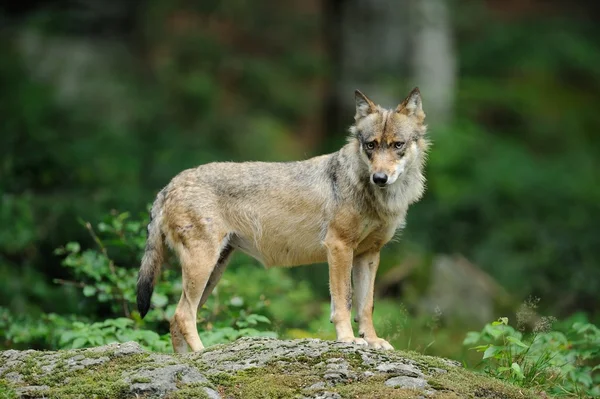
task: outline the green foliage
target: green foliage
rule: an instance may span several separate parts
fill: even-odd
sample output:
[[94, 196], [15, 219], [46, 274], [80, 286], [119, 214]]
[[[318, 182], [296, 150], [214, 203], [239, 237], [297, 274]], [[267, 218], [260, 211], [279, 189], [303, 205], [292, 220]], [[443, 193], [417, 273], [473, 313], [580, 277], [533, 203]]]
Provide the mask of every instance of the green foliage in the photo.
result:
[[[95, 248], [83, 249], [78, 242], [71, 242], [55, 251], [57, 255], [64, 256], [63, 265], [71, 270], [75, 280], [56, 279], [56, 283], [74, 287], [80, 290], [84, 300], [93, 302], [93, 306], [101, 306], [108, 315], [102, 320], [77, 315], [63, 316], [55, 314], [47, 314], [37, 321], [26, 315], [20, 316], [13, 315], [6, 309], [0, 308], [0, 335], [7, 341], [18, 345], [39, 343], [52, 348], [79, 348], [133, 340], [150, 350], [159, 351], [170, 351], [170, 341], [167, 333], [160, 335], [157, 331], [168, 331], [168, 323], [174, 312], [178, 297], [182, 291], [179, 273], [171, 266], [173, 259], [163, 270], [152, 299], [152, 308], [143, 321], [135, 309], [135, 290], [137, 278], [137, 268], [123, 267], [117, 259], [138, 265], [142, 255], [145, 242], [145, 226], [147, 222], [147, 214], [140, 220], [132, 219], [128, 213], [114, 213], [98, 224], [97, 232], [89, 222], [82, 222], [95, 242]], [[268, 299], [262, 292], [259, 297], [249, 295], [245, 300], [239, 295], [238, 284], [243, 286], [244, 280], [230, 281], [224, 276], [225, 281], [199, 313], [199, 321], [209, 326], [201, 335], [206, 345], [231, 341], [243, 336], [278, 336], [275, 332], [264, 329], [271, 323], [266, 314]]]
[[134, 341], [147, 348], [157, 351], [167, 351], [170, 346], [170, 341], [166, 335], [160, 336], [154, 331], [135, 329], [135, 322], [128, 318], [120, 317], [122, 318], [110, 319], [101, 322], [87, 323], [79, 321], [74, 322], [70, 325], [70, 329], [62, 334], [60, 338], [59, 344], [61, 348], [69, 348], [76, 349], [85, 347], [105, 345], [114, 342], [123, 342]]
[[[286, 160], [303, 157], [309, 150], [295, 132], [320, 111], [319, 91], [310, 83], [323, 77], [328, 65], [316, 45], [321, 31], [318, 18], [307, 18], [303, 11], [289, 13], [274, 7], [252, 3], [190, 4], [152, 0], [141, 5], [127, 20], [139, 46], [128, 47], [129, 39], [98, 41], [83, 34], [91, 25], [57, 9], [29, 14], [0, 32], [0, 46], [3, 50], [0, 60], [0, 113], [3, 122], [0, 128], [0, 225], [11, 227], [0, 229], [0, 302], [15, 313], [41, 314], [51, 312], [86, 314], [105, 311], [103, 305], [120, 306], [105, 299], [108, 290], [117, 289], [127, 298], [132, 291], [116, 273], [132, 273], [121, 269], [108, 273], [101, 285], [87, 284], [88, 301], [80, 301], [77, 290], [50, 285], [54, 278], [67, 278], [76, 268], [65, 269], [51, 253], [58, 246], [70, 240], [89, 248], [91, 239], [76, 223], [77, 217], [96, 221], [111, 208], [139, 210], [178, 172], [205, 162], [236, 159]], [[94, 29], [131, 8], [113, 1], [113, 12]], [[90, 253], [86, 263], [107, 270], [105, 258]], [[178, 20], [196, 21], [209, 20], [217, 23], [193, 23], [194, 29], [178, 29]], [[74, 51], [83, 56], [80, 63], [65, 55]], [[36, 60], [42, 53], [48, 63]]]
[[44, 314], [33, 316], [27, 313], [21, 314], [12, 313], [9, 309], [0, 306], [0, 346], [3, 347], [19, 349], [22, 348], [49, 348], [56, 349], [60, 347], [59, 342], [62, 333], [70, 329], [71, 325], [76, 319], [72, 316], [63, 317], [54, 313]]
[[[454, 123], [432, 128], [433, 145], [427, 169], [428, 189], [424, 199], [409, 210], [406, 238], [434, 253], [461, 253], [488, 272], [511, 292], [523, 297], [533, 294], [546, 299], [545, 305], [551, 313], [565, 316], [580, 308], [596, 314], [600, 284], [599, 230], [594, 222], [600, 218], [600, 186], [596, 183], [600, 162], [600, 139], [595, 132], [600, 123], [597, 105], [600, 101], [600, 75], [596, 66], [600, 60], [598, 25], [576, 19], [534, 16], [510, 18], [510, 23], [490, 12], [484, 12], [476, 18], [481, 24], [466, 19], [456, 24], [458, 60], [460, 64]], [[460, 16], [465, 18], [476, 10], [466, 12], [461, 7]]]
[[482, 367], [485, 372], [495, 377], [523, 387], [531, 387], [557, 395], [576, 395], [580, 397], [594, 397], [600, 395], [600, 329], [590, 323], [574, 322], [565, 332], [549, 330], [552, 320], [542, 318], [530, 333], [525, 334], [509, 325], [508, 318], [504, 317], [497, 321], [487, 324], [480, 332], [470, 331], [462, 343], [466, 346], [478, 345], [470, 348], [482, 353]]

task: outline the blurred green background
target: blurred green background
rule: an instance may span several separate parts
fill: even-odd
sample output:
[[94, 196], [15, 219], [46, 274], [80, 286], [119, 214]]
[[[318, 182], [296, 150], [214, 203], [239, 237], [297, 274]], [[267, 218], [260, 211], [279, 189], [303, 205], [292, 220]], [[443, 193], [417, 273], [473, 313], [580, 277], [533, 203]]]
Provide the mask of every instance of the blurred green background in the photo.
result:
[[[537, 313], [564, 319], [600, 320], [600, 188], [597, 180], [600, 169], [600, 26], [593, 18], [600, 6], [590, 1], [442, 0], [143, 1], [92, 0], [36, 1], [3, 3], [0, 16], [0, 349], [24, 347], [57, 348], [77, 338], [57, 336], [78, 326], [124, 316], [163, 335], [168, 331], [168, 317], [177, 299], [177, 265], [165, 266], [173, 284], [154, 296], [155, 309], [164, 308], [164, 315], [140, 322], [132, 302], [147, 209], [157, 192], [183, 169], [218, 160], [297, 160], [341, 148], [354, 114], [354, 89], [359, 89], [381, 105], [393, 107], [415, 86], [420, 86], [433, 144], [427, 169], [428, 189], [424, 198], [409, 210], [407, 227], [400, 241], [385, 247], [377, 281], [376, 320], [381, 334], [397, 346], [462, 359], [465, 333], [501, 316], [513, 317], [522, 301], [538, 297]], [[327, 266], [317, 265], [289, 270], [264, 270], [253, 260], [239, 254], [235, 256], [220, 289], [202, 313], [199, 329], [204, 340], [214, 324], [225, 328], [233, 317], [235, 330], [263, 323], [247, 315], [267, 315], [272, 324], [269, 328], [282, 337], [333, 337], [333, 326], [329, 324]], [[83, 220], [107, 234], [104, 255]], [[69, 241], [71, 247], [54, 253]], [[121, 281], [120, 292], [110, 292]]]

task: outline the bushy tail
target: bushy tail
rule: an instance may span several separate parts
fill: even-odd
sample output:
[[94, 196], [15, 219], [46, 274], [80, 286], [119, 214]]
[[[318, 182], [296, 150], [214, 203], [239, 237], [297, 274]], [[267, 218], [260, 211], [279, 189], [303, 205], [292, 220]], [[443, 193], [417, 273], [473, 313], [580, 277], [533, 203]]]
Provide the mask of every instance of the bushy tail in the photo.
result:
[[151, 218], [148, 227], [148, 233], [145, 251], [142, 260], [137, 283], [137, 304], [138, 310], [142, 318], [147, 314], [151, 304], [151, 298], [155, 284], [160, 273], [164, 255], [164, 248], [163, 235], [161, 231], [163, 213], [164, 193], [164, 189], [158, 195], [151, 209]]

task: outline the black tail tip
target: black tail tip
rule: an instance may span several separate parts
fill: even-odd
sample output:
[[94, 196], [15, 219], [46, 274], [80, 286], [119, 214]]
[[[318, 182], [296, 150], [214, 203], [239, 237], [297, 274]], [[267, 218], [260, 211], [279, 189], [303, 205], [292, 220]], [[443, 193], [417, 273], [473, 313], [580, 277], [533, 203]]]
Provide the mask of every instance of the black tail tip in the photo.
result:
[[137, 288], [137, 304], [138, 310], [142, 319], [143, 319], [148, 312], [150, 308], [151, 302], [151, 298], [153, 291], [153, 287], [152, 280], [141, 277], [138, 281]]

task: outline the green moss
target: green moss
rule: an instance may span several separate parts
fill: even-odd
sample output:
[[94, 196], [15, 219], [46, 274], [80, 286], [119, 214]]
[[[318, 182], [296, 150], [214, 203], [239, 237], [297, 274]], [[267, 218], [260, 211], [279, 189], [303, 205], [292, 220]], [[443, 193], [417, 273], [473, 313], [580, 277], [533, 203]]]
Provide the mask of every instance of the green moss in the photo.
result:
[[319, 378], [306, 372], [302, 373], [292, 372], [271, 367], [250, 369], [238, 373], [235, 377], [230, 380], [226, 386], [220, 385], [226, 397], [249, 399], [265, 399], [292, 398], [300, 394], [304, 388], [305, 389], [317, 382]]
[[427, 371], [434, 369], [441, 369], [447, 371], [447, 373], [432, 373], [428, 380], [429, 385], [436, 390], [436, 397], [443, 398], [467, 397], [478, 398], [497, 398], [512, 399], [537, 398], [540, 396], [532, 390], [517, 387], [505, 382], [467, 370], [461, 367], [450, 365], [441, 358], [423, 355], [415, 352], [398, 352], [401, 356], [413, 360], [420, 369]]
[[0, 379], [0, 399], [16, 399], [18, 396], [12, 385], [7, 381]]
[[[233, 376], [219, 377], [212, 381], [222, 388], [226, 395], [235, 398], [281, 398], [297, 396], [313, 384], [321, 380], [315, 373], [314, 366], [331, 358], [344, 358], [355, 372], [366, 368], [361, 356], [356, 353], [345, 354], [339, 351], [333, 350], [318, 357], [300, 356], [296, 358], [285, 367], [276, 364], [283, 359], [276, 359], [264, 367], [246, 370]], [[401, 355], [412, 360], [423, 370], [442, 369], [447, 373], [434, 373], [428, 378], [430, 386], [435, 392], [434, 398], [446, 399], [470, 397], [470, 398], [492, 398], [517, 399], [535, 398], [539, 396], [535, 392], [508, 384], [449, 364], [442, 359], [421, 355], [413, 352]], [[375, 376], [365, 380], [336, 385], [327, 389], [327, 391], [336, 392], [344, 398], [396, 398], [400, 399], [417, 397], [421, 395], [419, 391], [385, 386], [385, 380], [394, 376], [394, 374]], [[399, 361], [393, 356], [389, 356], [388, 361]]]
[[201, 399], [208, 398], [208, 395], [205, 390], [206, 384], [196, 383], [194, 384], [189, 384], [179, 388], [178, 390], [169, 394], [164, 398], [169, 399], [180, 399], [199, 398]]
[[216, 386], [228, 386], [234, 383], [235, 379], [234, 377], [228, 374], [224, 373], [219, 373], [208, 376], [208, 379]]
[[369, 380], [343, 385], [339, 385], [327, 391], [337, 392], [343, 398], [379, 399], [402, 399], [417, 398], [422, 396], [422, 392], [413, 390], [392, 388], [385, 385], [384, 383], [386, 379], [391, 378], [388, 376], [378, 376], [367, 379]]
[[139, 383], [150, 383], [151, 381], [151, 379], [147, 377], [134, 377], [136, 378], [132, 378], [131, 382], [132, 384]]
[[519, 387], [479, 374], [458, 367], [456, 368], [450, 368], [449, 372], [445, 374], [437, 374], [430, 378], [429, 384], [439, 392], [453, 393], [460, 397], [490, 398], [491, 399], [498, 398], [511, 399], [536, 398], [540, 397], [536, 393], [530, 390]]
[[51, 372], [44, 374], [40, 366], [44, 360], [37, 354], [26, 357], [20, 366], [15, 367], [15, 371], [23, 375], [24, 381], [27, 385], [40, 386], [46, 386], [50, 388], [37, 393], [47, 398], [79, 398], [83, 397], [110, 398], [125, 398], [129, 390], [129, 384], [125, 383], [122, 378], [123, 370], [132, 371], [148, 365], [148, 354], [141, 354], [112, 359], [103, 364], [88, 366], [84, 369], [73, 369], [72, 365], [67, 365], [67, 360], [78, 355], [71, 352], [67, 355], [58, 357], [52, 362], [56, 365]]
[[105, 351], [98, 351], [80, 350], [80, 353], [75, 353], [77, 354], [73, 356], [69, 356], [69, 357], [73, 357], [78, 355], [80, 354], [84, 355], [85, 358], [91, 359], [95, 359], [103, 357], [115, 358], [115, 350], [103, 352]]
[[361, 355], [357, 353], [351, 353], [344, 355], [344, 357], [348, 362], [352, 368], [359, 370], [363, 370], [368, 368], [364, 363], [363, 359]]
[[360, 354], [356, 353], [344, 353], [338, 350], [332, 350], [319, 355], [321, 356], [312, 357], [304, 355], [300, 355], [293, 358], [283, 357], [274, 358], [265, 364], [265, 366], [277, 366], [278, 362], [282, 361], [290, 364], [301, 365], [312, 368], [322, 363], [326, 363], [330, 359], [340, 358], [346, 360], [351, 367], [357, 369], [364, 369], [366, 368]]
[[404, 358], [414, 361], [416, 365], [423, 370], [428, 370], [434, 368], [442, 369], [448, 371], [452, 369], [459, 368], [458, 366], [452, 366], [445, 362], [443, 359], [431, 356], [420, 354], [416, 352], [410, 351], [397, 351], [397, 353]]
[[107, 398], [124, 399], [129, 396], [129, 385], [121, 380], [109, 378], [105, 378], [99, 379], [94, 376], [88, 375], [88, 376], [80, 378], [61, 387], [51, 388], [44, 392], [44, 397], [52, 399], [71, 398]]

